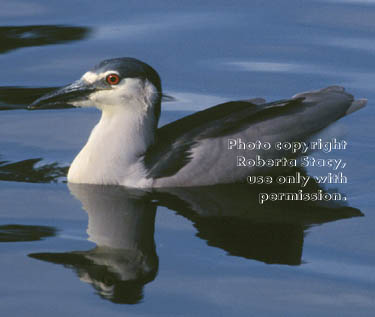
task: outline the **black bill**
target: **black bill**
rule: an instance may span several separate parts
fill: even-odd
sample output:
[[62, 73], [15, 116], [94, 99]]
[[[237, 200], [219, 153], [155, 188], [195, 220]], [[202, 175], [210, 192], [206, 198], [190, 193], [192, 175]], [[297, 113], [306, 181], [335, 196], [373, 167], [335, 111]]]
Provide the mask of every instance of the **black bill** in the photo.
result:
[[32, 110], [43, 109], [54, 109], [69, 108], [76, 107], [75, 103], [82, 101], [86, 101], [89, 95], [96, 90], [94, 87], [80, 80], [75, 82], [70, 85], [61, 88], [44, 95], [36, 100], [30, 105], [29, 104], [28, 109]]

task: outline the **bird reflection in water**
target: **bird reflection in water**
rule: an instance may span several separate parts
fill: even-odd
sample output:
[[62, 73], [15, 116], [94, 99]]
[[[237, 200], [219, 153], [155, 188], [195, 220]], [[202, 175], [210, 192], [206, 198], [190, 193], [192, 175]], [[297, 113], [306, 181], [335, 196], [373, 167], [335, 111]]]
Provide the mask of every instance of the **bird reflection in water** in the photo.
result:
[[[223, 249], [230, 255], [238, 256], [271, 264], [298, 265], [302, 264], [302, 254], [304, 238], [307, 229], [314, 225], [346, 218], [356, 217], [364, 215], [358, 210], [350, 207], [334, 205], [324, 205], [303, 201], [275, 202], [259, 205], [258, 200], [258, 192], [267, 190], [272, 191], [299, 190], [291, 185], [277, 188], [242, 184], [223, 185], [200, 187], [144, 190], [113, 186], [68, 184], [70, 191], [82, 204], [83, 208], [88, 214], [88, 229], [89, 239], [96, 244], [96, 248], [86, 251], [75, 251], [64, 253], [33, 253], [31, 257], [72, 268], [83, 282], [90, 283], [97, 291], [100, 296], [113, 302], [131, 304], [138, 303], [143, 297], [143, 286], [155, 279], [158, 271], [158, 258], [155, 247], [154, 236], [155, 215], [157, 206], [164, 206], [189, 219], [195, 226], [199, 238], [206, 240], [208, 245]], [[305, 190], [316, 191], [318, 185], [314, 184]]]
[[89, 283], [95, 288], [100, 296], [113, 302], [132, 304], [139, 302], [142, 298], [143, 286], [155, 278], [158, 270], [158, 257], [156, 253], [154, 238], [154, 229], [156, 205], [146, 198], [149, 193], [138, 190], [128, 189], [123, 187], [69, 184], [69, 189], [74, 196], [81, 201], [83, 208], [87, 211], [89, 219], [87, 232], [89, 236], [89, 240], [95, 243], [96, 247], [87, 251], [76, 251], [65, 253], [47, 253], [29, 254], [34, 258], [63, 265], [74, 269], [81, 281]]

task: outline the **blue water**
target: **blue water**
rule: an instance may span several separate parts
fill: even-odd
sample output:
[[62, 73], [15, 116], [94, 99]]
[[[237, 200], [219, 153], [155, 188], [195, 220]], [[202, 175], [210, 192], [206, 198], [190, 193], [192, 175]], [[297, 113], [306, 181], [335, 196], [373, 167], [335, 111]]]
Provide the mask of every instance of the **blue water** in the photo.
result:
[[[348, 141], [350, 147], [340, 155], [347, 163], [348, 183], [327, 186], [346, 194], [351, 210], [345, 213], [310, 215], [306, 209], [285, 205], [267, 211], [255, 206], [249, 215], [230, 221], [217, 215], [214, 206], [226, 205], [225, 212], [237, 215], [248, 202], [242, 196], [233, 201], [241, 202], [234, 207], [211, 192], [196, 201], [195, 213], [169, 197], [158, 197], [157, 207], [132, 193], [83, 188], [69, 189], [62, 176], [47, 178], [47, 171], [37, 169], [51, 163], [61, 167], [68, 166], [85, 141], [100, 114], [94, 110], [76, 109], [36, 111], [18, 110], [0, 111], [0, 161], [11, 163], [37, 158], [43, 159], [32, 167], [7, 169], [0, 186], [1, 314], [17, 316], [134, 316], [160, 315], [165, 316], [250, 316], [372, 316], [375, 306], [374, 173], [374, 120], [375, 44], [375, 1], [205, 1], [106, 1], [9, 1], [1, 3], [0, 18], [1, 85], [9, 98], [9, 86], [35, 88], [61, 86], [76, 80], [87, 70], [103, 59], [124, 56], [136, 57], [152, 65], [161, 75], [165, 92], [177, 100], [163, 104], [162, 124], [211, 105], [230, 100], [264, 97], [268, 100], [287, 98], [298, 92], [335, 84], [342, 85], [356, 96], [370, 99], [367, 107], [337, 122], [328, 132]], [[15, 107], [24, 103], [16, 93], [9, 102], [0, 92], [0, 105]], [[48, 31], [37, 29], [36, 25], [50, 25]], [[119, 226], [119, 237], [110, 236]]]

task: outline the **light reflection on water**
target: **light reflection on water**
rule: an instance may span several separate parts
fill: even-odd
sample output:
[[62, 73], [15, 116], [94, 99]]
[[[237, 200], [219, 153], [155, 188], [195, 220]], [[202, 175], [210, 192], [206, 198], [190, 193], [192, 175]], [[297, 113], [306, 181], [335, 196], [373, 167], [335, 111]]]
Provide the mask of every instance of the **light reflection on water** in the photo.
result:
[[[25, 315], [24, 307], [40, 316], [50, 315], [48, 304], [54, 305], [56, 315], [66, 316], [77, 310], [93, 316], [133, 314], [201, 315], [214, 314], [241, 315], [280, 315], [280, 307], [289, 316], [311, 314], [352, 316], [369, 315], [373, 312], [375, 292], [372, 280], [374, 259], [373, 228], [374, 224], [372, 188], [374, 171], [370, 152], [374, 145], [373, 112], [372, 108], [374, 73], [373, 45], [375, 8], [370, 0], [334, 0], [330, 1], [252, 1], [197, 3], [184, 1], [156, 3], [149, 1], [104, 4], [98, 1], [60, 4], [42, 1], [4, 3], [0, 12], [2, 19], [1, 73], [0, 108], [23, 108], [45, 88], [68, 84], [102, 59], [121, 56], [135, 56], [153, 65], [162, 76], [164, 89], [178, 100], [164, 105], [163, 124], [194, 111], [229, 100], [264, 97], [268, 100], [287, 98], [296, 93], [333, 84], [342, 84], [356, 96], [369, 98], [369, 106], [336, 124], [333, 131], [345, 130], [350, 149], [343, 154], [347, 164], [348, 183], [338, 188], [348, 196], [350, 205], [361, 210], [365, 216], [321, 213], [320, 221], [308, 219], [308, 207], [297, 210], [289, 207], [270, 216], [259, 210], [251, 214], [256, 218], [237, 221], [217, 217], [210, 223], [196, 208], [210, 202], [216, 207], [220, 204], [208, 194], [199, 202], [196, 195], [186, 197], [187, 192], [152, 198], [159, 204], [155, 220], [155, 236], [146, 244], [153, 264], [159, 257], [159, 266], [150, 265], [152, 275], [142, 278], [142, 262], [130, 249], [144, 251], [134, 238], [127, 252], [106, 252], [84, 239], [90, 220], [59, 178], [59, 184], [30, 184], [30, 175], [48, 182], [56, 175], [55, 164], [44, 170], [39, 168], [57, 162], [60, 169], [68, 165], [86, 138], [98, 118], [98, 113], [84, 110], [30, 112], [22, 110], [0, 112], [0, 175], [7, 175], [0, 184], [1, 224], [16, 227], [0, 227], [14, 233], [11, 238], [28, 237], [31, 242], [4, 242], [0, 246], [4, 255], [0, 263], [3, 274], [3, 293], [9, 300], [0, 303], [2, 311], [15, 315]], [[111, 290], [106, 285], [105, 274], [115, 277], [132, 277], [136, 306], [115, 306], [110, 302], [99, 298], [111, 299]], [[287, 217], [305, 219], [294, 226], [275, 224], [276, 217]], [[273, 234], [279, 245], [267, 246], [267, 237]], [[5, 182], [14, 174], [19, 183]], [[45, 240], [37, 241], [37, 236], [46, 232]], [[44, 158], [36, 165], [28, 159]], [[193, 212], [186, 209], [189, 204], [196, 207]], [[241, 206], [249, 207], [245, 198]], [[254, 236], [248, 240], [247, 230]], [[34, 25], [49, 25], [41, 29]], [[49, 262], [64, 264], [64, 268]]]

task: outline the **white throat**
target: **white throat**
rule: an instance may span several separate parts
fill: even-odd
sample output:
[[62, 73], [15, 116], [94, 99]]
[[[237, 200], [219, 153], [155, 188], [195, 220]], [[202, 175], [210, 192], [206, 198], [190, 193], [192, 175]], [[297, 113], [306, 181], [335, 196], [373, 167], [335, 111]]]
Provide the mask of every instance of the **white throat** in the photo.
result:
[[101, 118], [99, 122], [92, 131], [90, 136], [86, 144], [74, 160], [68, 172], [68, 181], [72, 183], [101, 184], [114, 184], [132, 187], [149, 187], [153, 179], [146, 179], [146, 171], [143, 164], [143, 155], [147, 149], [154, 141], [156, 125], [157, 124], [152, 105], [144, 103], [146, 102], [137, 98], [130, 98], [126, 104], [121, 105], [101, 106], [102, 112]]

